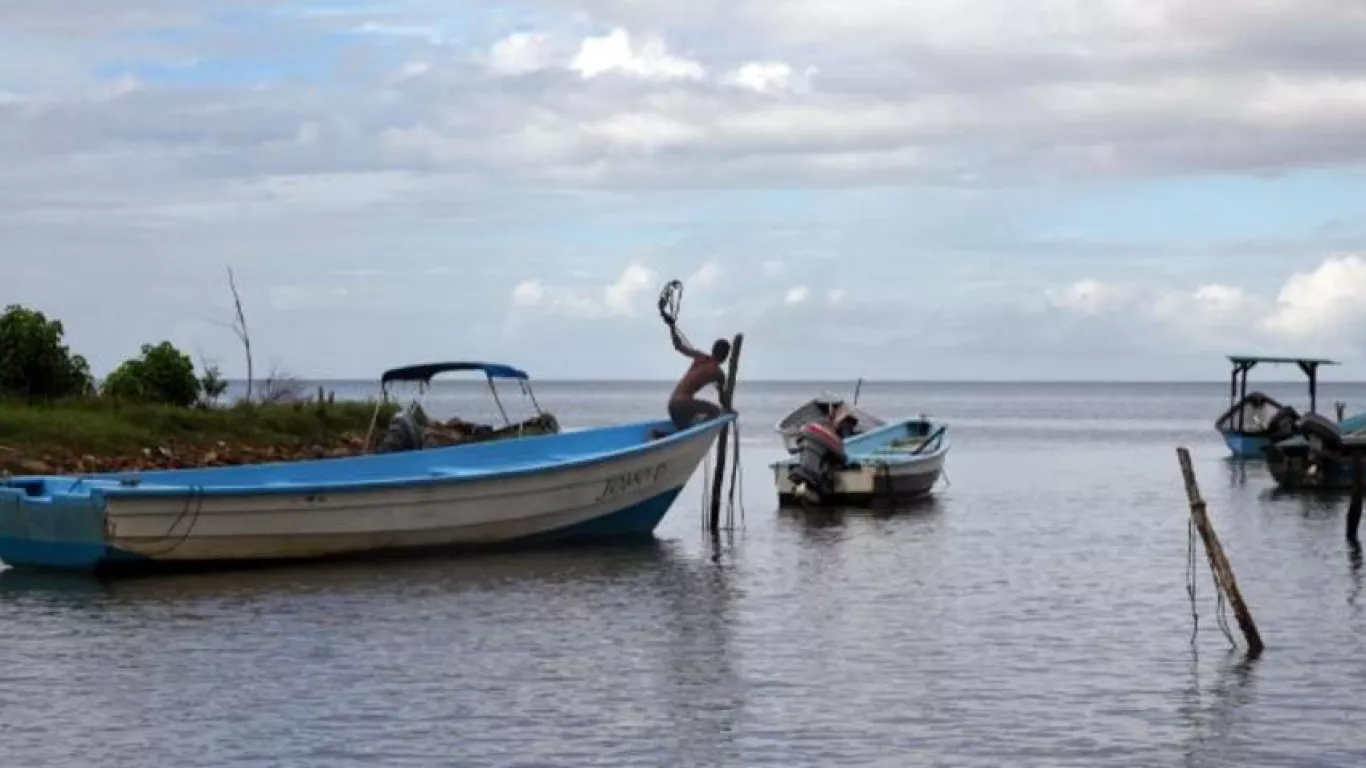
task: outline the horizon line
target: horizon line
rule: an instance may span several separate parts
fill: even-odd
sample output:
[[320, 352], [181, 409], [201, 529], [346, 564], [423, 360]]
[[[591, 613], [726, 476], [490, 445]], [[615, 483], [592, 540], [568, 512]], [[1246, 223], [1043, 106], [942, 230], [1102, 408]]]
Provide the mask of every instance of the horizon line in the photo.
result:
[[[831, 384], [844, 383], [851, 387], [861, 384], [1109, 384], [1173, 384], [1228, 385], [1228, 379], [1000, 379], [974, 378], [946, 379], [863, 379], [767, 378], [748, 379], [741, 377], [739, 381], [754, 384]], [[667, 378], [652, 379], [628, 378], [531, 377], [531, 383], [575, 383], [594, 384], [609, 383], [632, 384], [675, 384], [677, 379]], [[299, 377], [292, 377], [293, 381], [313, 383], [372, 383], [378, 386], [380, 382], [375, 378], [337, 377]], [[1284, 385], [1291, 384], [1307, 385], [1307, 380], [1301, 379], [1261, 379], [1258, 384]], [[1318, 381], [1319, 387], [1346, 384], [1366, 384], [1366, 380], [1334, 380], [1330, 382]], [[439, 379], [443, 383], [484, 383], [480, 377]], [[225, 377], [224, 382], [243, 385], [248, 379]], [[263, 383], [265, 378], [255, 378], [252, 383]], [[1250, 385], [1249, 391], [1256, 389]]]

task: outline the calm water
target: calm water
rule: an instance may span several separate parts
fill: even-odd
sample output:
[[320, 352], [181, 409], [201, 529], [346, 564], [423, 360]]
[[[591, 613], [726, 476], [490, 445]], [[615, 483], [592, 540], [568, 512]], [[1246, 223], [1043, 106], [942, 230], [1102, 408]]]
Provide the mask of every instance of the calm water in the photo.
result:
[[[702, 488], [696, 476], [651, 545], [145, 579], [108, 584], [7, 571], [0, 581], [0, 765], [12, 766], [665, 766], [945, 765], [962, 766], [1342, 766], [1366, 764], [1366, 611], [1362, 572], [1342, 540], [1344, 500], [1276, 496], [1263, 468], [1228, 463], [1211, 423], [1228, 398], [1221, 385], [864, 385], [863, 404], [882, 414], [930, 412], [953, 424], [949, 479], [933, 503], [899, 513], [803, 515], [777, 511], [766, 463], [780, 455], [769, 427], [813, 386], [751, 384], [740, 391], [744, 460], [743, 525], [715, 548], [699, 528]], [[1257, 663], [1241, 664], [1216, 626], [1212, 584], [1199, 550], [1200, 633], [1193, 648], [1186, 584], [1187, 511], [1174, 452], [1179, 443], [1191, 447], [1211, 512], [1269, 648]], [[569, 427], [661, 415], [666, 385], [539, 384], [536, 394]], [[433, 410], [487, 417], [486, 390], [454, 387], [434, 394]], [[1366, 387], [1327, 387], [1321, 400], [1366, 408]], [[1268, 387], [1299, 404], [1300, 386]]]

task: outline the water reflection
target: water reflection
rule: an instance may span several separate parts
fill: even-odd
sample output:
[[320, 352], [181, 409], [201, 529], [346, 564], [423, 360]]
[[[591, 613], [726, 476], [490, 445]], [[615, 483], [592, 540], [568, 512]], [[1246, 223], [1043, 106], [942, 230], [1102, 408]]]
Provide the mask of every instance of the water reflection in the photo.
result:
[[1360, 544], [1349, 542], [1347, 547], [1348, 551], [1350, 587], [1346, 601], [1349, 606], [1355, 607], [1363, 585], [1363, 551]]
[[1349, 496], [1339, 491], [1305, 489], [1293, 490], [1276, 487], [1262, 491], [1261, 498], [1278, 506], [1298, 508], [1302, 517], [1307, 520], [1326, 520], [1344, 513]]
[[804, 528], [819, 529], [830, 527], [841, 527], [855, 521], [887, 521], [913, 524], [926, 521], [942, 511], [944, 502], [937, 496], [932, 495], [915, 499], [900, 501], [893, 505], [882, 504], [866, 507], [837, 506], [833, 507], [787, 505], [778, 507], [778, 515], [787, 525], [797, 525]]
[[1207, 689], [1201, 685], [1199, 655], [1192, 649], [1188, 686], [1179, 712], [1188, 735], [1184, 742], [1184, 763], [1189, 766], [1201, 765], [1212, 759], [1217, 760], [1234, 751], [1235, 740], [1246, 736], [1239, 729], [1240, 710], [1256, 700], [1255, 689], [1257, 660], [1244, 657], [1233, 652], [1216, 667], [1214, 678]]
[[1248, 460], [1233, 456], [1228, 456], [1224, 458], [1224, 463], [1227, 473], [1229, 487], [1237, 488], [1243, 486], [1247, 483], [1249, 475]]
[[738, 719], [744, 708], [745, 690], [736, 667], [736, 650], [733, 634], [738, 623], [735, 608], [735, 580], [734, 565], [713, 559], [678, 569], [667, 591], [669, 610], [664, 614], [668, 679], [657, 693], [663, 699], [667, 722], [662, 726], [678, 744], [679, 752], [702, 764], [732, 764], [736, 759]]

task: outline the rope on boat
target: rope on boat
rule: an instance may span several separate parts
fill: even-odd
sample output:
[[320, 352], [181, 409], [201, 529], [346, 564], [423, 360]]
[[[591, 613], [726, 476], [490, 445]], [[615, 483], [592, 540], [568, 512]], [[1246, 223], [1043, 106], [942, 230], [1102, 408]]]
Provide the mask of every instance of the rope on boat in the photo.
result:
[[168, 528], [166, 532], [161, 538], [168, 540], [173, 536], [175, 530], [193, 509], [193, 514], [183, 533], [167, 548], [155, 551], [142, 551], [143, 554], [155, 557], [171, 553], [177, 549], [186, 541], [196, 526], [203, 508], [204, 490], [202, 486], [191, 486], [190, 493], [185, 496], [185, 502], [181, 512]]
[[704, 456], [701, 488], [700, 507], [700, 526], [705, 531], [709, 521], [710, 479], [712, 474], [711, 469], [711, 455], [709, 450]]
[[737, 491], [739, 487], [739, 507], [741, 524], [744, 525], [744, 508], [743, 473], [740, 449], [741, 442], [739, 426], [739, 420], [737, 419], [731, 424], [734, 454], [732, 461], [730, 484], [728, 491], [726, 525], [728, 529], [734, 529]]

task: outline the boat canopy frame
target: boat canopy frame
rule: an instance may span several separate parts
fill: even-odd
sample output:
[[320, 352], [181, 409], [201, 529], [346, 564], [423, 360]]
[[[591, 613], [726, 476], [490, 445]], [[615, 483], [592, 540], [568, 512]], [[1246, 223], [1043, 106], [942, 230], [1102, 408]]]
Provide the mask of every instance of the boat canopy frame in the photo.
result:
[[424, 394], [434, 378], [441, 373], [478, 371], [484, 374], [491, 393], [506, 426], [512, 425], [494, 382], [500, 379], [518, 380], [522, 392], [530, 401], [538, 414], [544, 415], [530, 383], [530, 376], [523, 370], [506, 364], [471, 361], [447, 361], [403, 366], [386, 370], [381, 377], [381, 389], [384, 399], [388, 398], [390, 384], [394, 382], [414, 382], [418, 384], [420, 395]]
[[[1259, 364], [1278, 365], [1296, 365], [1308, 379], [1308, 388], [1310, 404], [1309, 412], [1316, 413], [1317, 399], [1317, 371], [1320, 366], [1329, 365], [1340, 365], [1338, 361], [1320, 358], [1230, 355], [1226, 357], [1232, 365], [1229, 406], [1231, 410], [1247, 398], [1247, 380], [1250, 370]], [[1238, 430], [1243, 429], [1242, 414], [1240, 410]]]

